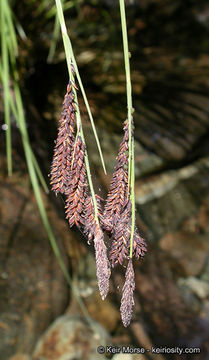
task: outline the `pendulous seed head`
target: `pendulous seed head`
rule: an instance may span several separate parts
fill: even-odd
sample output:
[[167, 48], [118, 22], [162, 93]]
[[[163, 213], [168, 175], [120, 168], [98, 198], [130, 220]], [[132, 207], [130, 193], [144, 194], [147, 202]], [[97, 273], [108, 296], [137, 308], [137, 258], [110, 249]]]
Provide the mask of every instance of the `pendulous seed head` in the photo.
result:
[[74, 225], [80, 227], [80, 225], [84, 225], [85, 221], [84, 216], [84, 206], [86, 198], [88, 186], [87, 178], [85, 161], [84, 157], [85, 153], [85, 147], [82, 140], [79, 135], [74, 146], [72, 158], [68, 176], [68, 186], [65, 192], [66, 196], [66, 218], [68, 219], [70, 227]]
[[50, 179], [50, 183], [55, 194], [61, 193], [65, 193], [68, 187], [68, 176], [71, 162], [72, 152], [74, 145], [75, 140], [74, 133], [74, 129], [76, 121], [76, 110], [74, 98], [74, 94], [72, 90], [72, 85], [70, 82], [67, 88], [67, 92], [64, 99], [62, 113], [59, 122], [58, 134], [55, 147], [51, 168]]
[[96, 262], [96, 271], [98, 282], [99, 289], [102, 299], [104, 300], [107, 295], [109, 288], [109, 280], [111, 272], [110, 269], [109, 261], [107, 255], [107, 250], [106, 246], [104, 242], [104, 235], [100, 225], [97, 225], [95, 229], [94, 238], [94, 243]]
[[[131, 218], [132, 214], [131, 213], [131, 201], [129, 200], [120, 216], [120, 221], [119, 219], [114, 228], [112, 245], [110, 252], [110, 260], [113, 268], [117, 263], [122, 264], [124, 260], [129, 257], [130, 251], [131, 226], [132, 221]], [[138, 229], [135, 227], [133, 238], [132, 256], [138, 258], [143, 257], [146, 251], [146, 245], [145, 241], [138, 233]]]
[[[95, 217], [95, 211], [92, 197], [90, 194], [88, 197], [87, 195], [84, 205], [84, 218], [85, 216], [84, 231], [85, 234], [88, 238], [88, 243], [89, 243], [93, 240], [94, 236], [95, 236], [97, 223]], [[101, 220], [103, 219], [101, 203], [103, 200], [101, 197], [96, 194], [95, 194], [97, 209], [97, 215], [99, 220]]]
[[125, 283], [124, 283], [120, 309], [122, 321], [125, 327], [129, 326], [131, 321], [134, 303], [134, 299], [133, 296], [135, 288], [134, 272], [133, 268], [132, 259], [129, 259], [128, 265], [126, 270], [125, 279]]
[[125, 123], [124, 130], [124, 136], [120, 146], [119, 152], [117, 158], [117, 162], [114, 171], [112, 179], [110, 184], [110, 188], [107, 197], [107, 199], [104, 210], [104, 218], [107, 224], [105, 228], [106, 231], [112, 233], [117, 222], [120, 218], [120, 216], [127, 202], [129, 197], [128, 180], [128, 163], [129, 157], [128, 159], [129, 141], [128, 125], [129, 124]]

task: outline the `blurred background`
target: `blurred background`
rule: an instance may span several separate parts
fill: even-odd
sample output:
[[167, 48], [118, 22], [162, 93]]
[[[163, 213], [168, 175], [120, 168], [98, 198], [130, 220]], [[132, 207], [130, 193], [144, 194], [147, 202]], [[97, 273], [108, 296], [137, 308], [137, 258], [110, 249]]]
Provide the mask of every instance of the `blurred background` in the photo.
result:
[[[40, 189], [45, 209], [64, 262], [71, 276], [76, 292], [85, 305], [91, 320], [84, 315], [57, 262], [41, 219], [26, 163], [24, 141], [28, 140], [47, 184], [62, 103], [68, 81], [68, 76], [63, 45], [55, 20], [56, 10], [53, 0], [9, 1], [16, 38], [18, 42], [18, 55], [12, 52], [8, 41], [9, 54], [5, 50], [3, 39], [1, 49], [0, 160], [0, 360], [74, 360], [78, 359], [151, 360], [181, 359], [208, 360], [209, 354], [209, 136], [209, 3], [203, 0], [127, 0], [127, 19], [131, 60], [136, 146], [135, 144], [137, 225], [148, 244], [148, 252], [144, 260], [135, 262], [136, 288], [133, 320], [129, 328], [124, 328], [121, 323], [119, 309], [125, 269], [117, 266], [112, 273], [110, 294], [105, 301], [101, 300], [97, 287], [93, 247], [87, 245], [84, 236], [75, 229], [70, 229], [65, 219], [63, 199]], [[126, 95], [119, 8], [117, 0], [65, 0], [64, 7], [66, 21], [81, 75], [98, 131], [108, 172], [106, 177], [103, 172], [83, 100], [79, 98], [94, 182], [98, 193], [105, 198], [122, 136], [122, 124], [126, 117]], [[135, 346], [149, 349], [153, 347], [196, 347], [201, 349], [201, 353], [177, 354], [153, 354], [149, 351], [142, 355], [106, 355], [96, 353], [97, 346], [106, 344]], [[5, 116], [11, 120], [13, 174], [8, 177], [5, 136], [8, 131]], [[1, 39], [8, 37], [8, 28], [3, 27], [6, 16], [1, 16]], [[18, 111], [18, 90], [21, 94], [24, 112], [19, 121], [14, 106], [21, 115], [21, 103]], [[4, 76], [7, 71], [5, 54], [8, 55], [9, 78]], [[24, 134], [23, 116], [29, 139]], [[97, 332], [92, 331], [92, 323]]]

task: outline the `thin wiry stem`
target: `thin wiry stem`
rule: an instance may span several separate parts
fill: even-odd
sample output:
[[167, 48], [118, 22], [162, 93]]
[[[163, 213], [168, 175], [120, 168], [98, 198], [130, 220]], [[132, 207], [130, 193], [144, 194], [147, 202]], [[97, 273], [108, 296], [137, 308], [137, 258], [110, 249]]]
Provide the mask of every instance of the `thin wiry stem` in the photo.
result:
[[133, 119], [132, 115], [134, 110], [132, 104], [132, 89], [131, 85], [130, 66], [130, 60], [129, 62], [130, 55], [128, 47], [127, 24], [126, 25], [125, 0], [119, 0], [121, 20], [122, 30], [123, 43], [124, 59], [125, 65], [126, 81], [127, 103], [128, 116], [129, 130], [129, 165], [128, 170], [130, 191], [130, 198], [132, 206], [131, 216], [132, 216], [131, 234], [130, 239], [130, 258], [132, 257], [133, 247], [133, 240], [135, 225], [135, 203], [134, 186], [135, 182], [134, 161], [134, 138], [132, 134]]
[[11, 128], [10, 117], [9, 94], [9, 58], [7, 42], [9, 27], [8, 18], [6, 10], [7, 6], [7, 1], [3, 2], [2, 1], [0, 5], [1, 19], [1, 40], [2, 62], [2, 79], [3, 87], [4, 91], [3, 91], [5, 122], [7, 126], [6, 133], [6, 151], [7, 155], [8, 175], [11, 176], [12, 174], [12, 151]]
[[[98, 138], [94, 130], [95, 130], [93, 120], [88, 103], [83, 87], [78, 70], [73, 51], [69, 36], [68, 36], [63, 12], [62, 7], [61, 0], [55, 0], [62, 34], [67, 63], [70, 80], [74, 82], [74, 77], [72, 71], [72, 63], [80, 86], [89, 115], [92, 125], [101, 158], [102, 159], [100, 146], [98, 140]], [[89, 164], [87, 151], [85, 149], [85, 159], [87, 175], [94, 206], [95, 219], [97, 223], [99, 223], [98, 216], [97, 204], [91, 176], [90, 168]], [[78, 103], [77, 94], [74, 88], [75, 101], [76, 105], [77, 126], [79, 126], [80, 131], [80, 135], [84, 144], [85, 144], [85, 140], [82, 125]], [[103, 159], [102, 162], [104, 164]]]
[[[87, 110], [89, 116], [93, 131], [96, 141], [103, 168], [106, 175], [106, 170], [101, 148], [99, 141], [91, 111], [89, 105], [84, 88], [82, 83], [77, 65], [74, 54], [72, 46], [71, 41], [67, 33], [63, 11], [62, 7], [61, 0], [55, 0], [57, 8], [57, 11], [61, 28], [65, 51], [69, 74], [70, 76], [71, 71], [71, 61], [72, 61], [75, 71], [79, 86], [81, 90]], [[71, 76], [70, 78], [72, 81]]]

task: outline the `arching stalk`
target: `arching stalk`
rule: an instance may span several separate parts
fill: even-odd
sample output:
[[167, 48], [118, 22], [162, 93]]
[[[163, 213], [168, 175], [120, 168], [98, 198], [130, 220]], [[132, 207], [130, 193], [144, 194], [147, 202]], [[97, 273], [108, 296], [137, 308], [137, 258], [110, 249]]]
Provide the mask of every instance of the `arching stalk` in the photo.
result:
[[119, 0], [122, 31], [123, 42], [124, 60], [125, 64], [126, 82], [127, 104], [127, 112], [129, 128], [129, 154], [128, 177], [128, 182], [130, 189], [130, 198], [132, 206], [131, 205], [132, 221], [131, 225], [130, 248], [130, 258], [132, 257], [133, 247], [133, 238], [135, 226], [135, 195], [134, 191], [135, 181], [135, 173], [134, 168], [135, 170], [134, 157], [134, 137], [132, 133], [133, 129], [133, 116], [132, 95], [132, 91], [130, 71], [130, 55], [128, 47], [127, 24], [126, 25], [125, 0]]

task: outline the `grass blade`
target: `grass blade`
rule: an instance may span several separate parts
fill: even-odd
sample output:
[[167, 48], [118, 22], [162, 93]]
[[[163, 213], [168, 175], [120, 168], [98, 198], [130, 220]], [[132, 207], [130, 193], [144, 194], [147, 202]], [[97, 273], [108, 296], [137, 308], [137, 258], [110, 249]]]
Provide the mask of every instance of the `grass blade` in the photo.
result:
[[1, 46], [2, 56], [1, 71], [1, 75], [3, 86], [3, 96], [4, 106], [5, 122], [7, 126], [6, 135], [6, 151], [7, 157], [8, 175], [11, 176], [12, 174], [12, 150], [11, 127], [10, 115], [9, 98], [10, 88], [9, 69], [9, 60], [7, 44], [7, 39], [8, 27], [7, 18], [5, 13], [6, 7], [6, 2], [0, 2], [1, 22]]
[[56, 13], [55, 20], [53, 34], [53, 35], [50, 47], [48, 56], [47, 58], [47, 62], [50, 63], [52, 62], [55, 54], [56, 46], [57, 42], [59, 38], [59, 22], [57, 14]]
[[18, 47], [16, 35], [12, 19], [12, 14], [11, 9], [9, 5], [8, 0], [6, 0], [1, 3], [4, 3], [4, 9], [5, 17], [7, 20], [7, 36], [11, 42], [11, 45], [13, 49], [13, 56], [15, 56], [15, 58], [18, 54]]
[[[41, 171], [35, 156], [31, 147], [29, 143], [31, 154], [31, 158], [34, 164], [35, 169], [38, 176], [40, 182], [46, 194], [47, 193], [48, 195], [49, 191], [49, 190], [43, 175]], [[19, 123], [18, 112], [15, 105], [12, 97], [10, 93], [9, 96], [9, 104], [12, 112], [16, 120], [16, 122], [21, 132], [21, 130], [19, 126]], [[0, 65], [0, 78], [2, 75], [2, 69]], [[24, 135], [21, 133], [22, 138]]]

